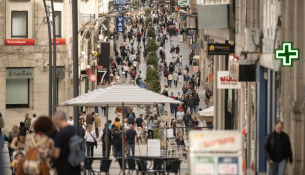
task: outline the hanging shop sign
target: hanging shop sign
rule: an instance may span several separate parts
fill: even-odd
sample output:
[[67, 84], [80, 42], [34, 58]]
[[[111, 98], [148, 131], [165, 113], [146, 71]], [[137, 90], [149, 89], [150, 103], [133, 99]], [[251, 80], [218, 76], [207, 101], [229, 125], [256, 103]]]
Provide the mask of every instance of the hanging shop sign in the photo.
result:
[[34, 78], [34, 69], [30, 69], [32, 68], [28, 69], [6, 69], [6, 79], [29, 79]]
[[89, 77], [89, 79], [93, 82], [97, 80], [97, 76], [95, 74], [91, 74]]
[[209, 82], [213, 82], [214, 80], [214, 74], [209, 74], [209, 78], [208, 76]]
[[233, 46], [229, 44], [208, 44], [208, 55], [229, 55], [230, 53], [234, 53], [234, 46]]
[[[124, 32], [125, 31], [124, 26], [124, 15], [117, 17], [116, 18], [116, 31], [119, 32]], [[121, 11], [124, 10], [124, 7], [117, 7], [117, 11]]]
[[236, 81], [230, 74], [230, 71], [217, 71], [217, 89], [240, 89], [241, 87], [241, 83]]
[[[61, 45], [66, 44], [66, 39], [64, 38], [57, 38], [56, 41], [56, 45]], [[51, 39], [51, 43], [53, 46], [53, 39]]]
[[187, 28], [186, 30], [186, 34], [189, 35], [194, 35], [198, 34], [198, 29], [196, 28]]
[[189, 0], [178, 0], [178, 5], [184, 5], [189, 6]]
[[35, 39], [5, 39], [5, 45], [35, 45]]
[[120, 5], [127, 4], [127, 0], [113, 0], [113, 5]]
[[203, 175], [242, 175], [242, 146], [241, 133], [238, 131], [192, 131], [189, 133], [190, 143], [190, 174]]

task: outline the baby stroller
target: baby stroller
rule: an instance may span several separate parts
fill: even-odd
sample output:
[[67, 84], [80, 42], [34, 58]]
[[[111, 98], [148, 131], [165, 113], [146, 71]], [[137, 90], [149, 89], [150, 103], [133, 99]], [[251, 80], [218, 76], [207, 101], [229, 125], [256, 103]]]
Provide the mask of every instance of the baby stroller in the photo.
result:
[[[22, 152], [24, 156], [25, 154], [25, 153], [24, 149], [21, 149], [13, 151], [11, 159], [12, 159], [12, 163], [16, 158], [17, 153], [21, 152], [21, 154]], [[15, 175], [16, 173], [16, 167], [13, 167], [11, 164], [11, 167], [10, 167], [12, 171], [12, 174]]]

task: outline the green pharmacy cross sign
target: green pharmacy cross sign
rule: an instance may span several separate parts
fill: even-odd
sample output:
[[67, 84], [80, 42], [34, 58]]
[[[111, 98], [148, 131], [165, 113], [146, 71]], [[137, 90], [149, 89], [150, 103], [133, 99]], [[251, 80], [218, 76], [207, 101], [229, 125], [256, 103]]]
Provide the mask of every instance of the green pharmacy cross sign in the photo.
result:
[[290, 42], [285, 42], [283, 43], [282, 44], [282, 49], [276, 49], [275, 52], [275, 58], [278, 59], [282, 59], [282, 65], [285, 66], [292, 66], [292, 63], [293, 59], [299, 59], [299, 49], [293, 49], [292, 47], [292, 43]]

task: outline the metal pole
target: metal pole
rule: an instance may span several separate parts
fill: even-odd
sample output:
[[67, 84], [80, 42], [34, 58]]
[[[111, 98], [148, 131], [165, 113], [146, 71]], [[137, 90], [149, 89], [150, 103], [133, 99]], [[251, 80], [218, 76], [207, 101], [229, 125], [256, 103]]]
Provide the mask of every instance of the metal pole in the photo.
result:
[[[77, 4], [78, 2], [77, 0], [73, 0], [72, 3], [72, 28], [73, 34], [72, 32], [73, 41], [72, 46], [73, 44], [73, 97], [77, 97], [79, 95], [78, 78], [78, 8]], [[78, 116], [79, 108], [76, 106], [73, 107], [74, 119], [74, 126], [78, 126], [79, 124], [79, 114]]]
[[124, 117], [124, 112], [125, 110], [124, 105], [124, 101], [122, 104], [122, 118], [121, 116], [122, 120], [122, 126], [121, 124], [122, 128], [122, 171], [123, 175], [125, 175], [125, 149], [124, 144], [125, 146], [124, 142], [125, 144], [124, 131], [124, 119], [123, 121]]
[[51, 35], [50, 22], [49, 18], [46, 4], [45, 0], [43, 0], [44, 5], [45, 9], [46, 15], [48, 25], [48, 29], [49, 45], [49, 98], [48, 111], [49, 117], [53, 118], [52, 117], [52, 52]]
[[105, 152], [105, 156], [107, 159], [109, 155], [108, 154], [108, 150], [109, 144], [108, 146], [109, 142], [108, 134], [109, 130], [108, 132], [109, 128], [108, 127], [108, 119], [109, 109], [108, 110], [109, 106], [107, 103], [106, 110], [106, 114], [107, 112], [106, 119], [106, 123], [107, 125], [105, 126], [106, 128], [106, 147], [104, 148], [106, 148]]
[[52, 16], [52, 20], [53, 36], [53, 68], [52, 73], [53, 83], [52, 81], [53, 85], [53, 113], [57, 112], [56, 111], [57, 101], [57, 83], [56, 79], [57, 81], [56, 70], [56, 39], [55, 26], [55, 22], [54, 5], [53, 0], [51, 0]]

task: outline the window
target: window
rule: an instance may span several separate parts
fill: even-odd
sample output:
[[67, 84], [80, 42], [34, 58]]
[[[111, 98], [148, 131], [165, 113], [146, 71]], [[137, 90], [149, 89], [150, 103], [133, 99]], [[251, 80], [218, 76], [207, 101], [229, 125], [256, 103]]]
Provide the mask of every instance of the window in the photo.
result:
[[6, 79], [6, 107], [7, 109], [12, 108], [29, 108], [29, 79]]
[[11, 38], [14, 39], [27, 39], [28, 37], [28, 12], [26, 11], [12, 11], [11, 14]]
[[55, 32], [56, 38], [61, 38], [61, 11], [55, 11], [54, 13], [55, 27]]

